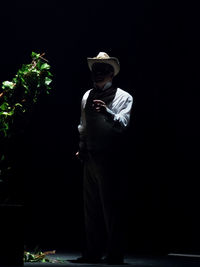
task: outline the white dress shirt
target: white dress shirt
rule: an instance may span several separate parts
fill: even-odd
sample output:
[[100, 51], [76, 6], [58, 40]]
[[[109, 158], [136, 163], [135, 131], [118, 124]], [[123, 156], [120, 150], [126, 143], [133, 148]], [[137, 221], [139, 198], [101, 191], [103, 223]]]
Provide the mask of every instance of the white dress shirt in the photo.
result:
[[[129, 125], [130, 119], [131, 110], [133, 102], [133, 97], [127, 92], [119, 88], [117, 88], [115, 96], [112, 102], [108, 104], [106, 108], [107, 112], [107, 116], [109, 117], [109, 122], [113, 126], [108, 128], [113, 129], [114, 129], [115, 132], [123, 132], [127, 127]], [[78, 129], [80, 136], [80, 140], [81, 142], [85, 142], [87, 135], [87, 128], [86, 121], [85, 108], [86, 104], [89, 94], [92, 89], [90, 89], [84, 94], [81, 103], [81, 113], [80, 124], [78, 125]], [[104, 117], [104, 121], [108, 121]]]

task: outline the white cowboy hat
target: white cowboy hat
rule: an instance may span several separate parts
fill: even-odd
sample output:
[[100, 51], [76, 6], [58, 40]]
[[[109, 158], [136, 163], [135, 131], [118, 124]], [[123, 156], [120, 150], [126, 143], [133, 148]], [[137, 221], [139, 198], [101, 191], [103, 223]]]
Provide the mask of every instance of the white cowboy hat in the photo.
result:
[[87, 58], [89, 69], [92, 70], [92, 65], [95, 63], [106, 63], [112, 65], [114, 69], [114, 76], [115, 76], [119, 73], [120, 67], [119, 61], [118, 59], [114, 57], [110, 57], [107, 53], [103, 52], [99, 52], [99, 53], [96, 57], [90, 58], [89, 57]]

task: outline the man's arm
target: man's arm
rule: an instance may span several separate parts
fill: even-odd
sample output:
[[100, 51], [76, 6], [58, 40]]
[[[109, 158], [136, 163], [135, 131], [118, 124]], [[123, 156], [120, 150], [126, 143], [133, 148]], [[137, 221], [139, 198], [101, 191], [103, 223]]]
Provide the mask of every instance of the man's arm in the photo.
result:
[[81, 111], [80, 122], [78, 126], [79, 138], [79, 151], [75, 154], [81, 159], [83, 159], [84, 155], [86, 151], [86, 128], [85, 113], [84, 109], [86, 104], [87, 98], [89, 94], [89, 89], [84, 95], [81, 102]]
[[114, 113], [111, 109], [107, 108], [107, 112], [109, 113], [112, 118], [114, 122], [123, 128], [125, 128], [129, 125], [131, 112], [133, 101], [133, 97], [130, 95], [119, 104], [121, 104], [119, 109], [117, 113]]
[[129, 125], [131, 112], [133, 102], [133, 98], [132, 96], [128, 94], [127, 97], [121, 99], [117, 106], [119, 106], [116, 112], [113, 111], [106, 106], [105, 102], [104, 102], [101, 100], [94, 100], [94, 108], [95, 108], [97, 112], [101, 112], [104, 113], [109, 120], [113, 121], [113, 125], [119, 130], [123, 130]]

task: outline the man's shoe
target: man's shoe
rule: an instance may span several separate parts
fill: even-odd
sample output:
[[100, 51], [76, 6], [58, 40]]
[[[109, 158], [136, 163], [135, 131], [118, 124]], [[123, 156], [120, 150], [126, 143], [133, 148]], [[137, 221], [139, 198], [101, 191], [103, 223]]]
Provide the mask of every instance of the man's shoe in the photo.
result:
[[84, 263], [82, 264], [87, 263], [94, 263], [92, 264], [98, 263], [102, 263], [103, 261], [101, 259], [97, 258], [93, 258], [79, 257], [79, 258], [72, 260], [68, 260], [69, 262], [74, 263], [81, 263], [79, 264]]

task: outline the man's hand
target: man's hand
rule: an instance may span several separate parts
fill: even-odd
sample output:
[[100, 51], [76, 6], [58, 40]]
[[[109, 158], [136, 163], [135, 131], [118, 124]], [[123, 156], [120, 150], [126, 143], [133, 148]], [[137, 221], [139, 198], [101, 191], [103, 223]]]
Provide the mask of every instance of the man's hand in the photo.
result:
[[85, 150], [85, 152], [77, 151], [75, 155], [77, 159], [81, 161], [82, 162], [87, 159], [87, 154]]
[[81, 151], [77, 151], [75, 155], [78, 160], [82, 161], [83, 160], [81, 156], [82, 156], [80, 152]]
[[106, 105], [104, 101], [100, 100], [93, 100], [93, 105], [94, 109], [98, 112], [106, 112]]

